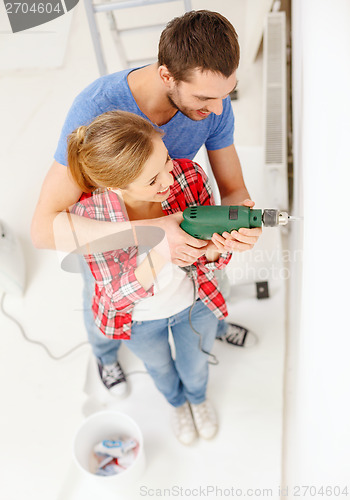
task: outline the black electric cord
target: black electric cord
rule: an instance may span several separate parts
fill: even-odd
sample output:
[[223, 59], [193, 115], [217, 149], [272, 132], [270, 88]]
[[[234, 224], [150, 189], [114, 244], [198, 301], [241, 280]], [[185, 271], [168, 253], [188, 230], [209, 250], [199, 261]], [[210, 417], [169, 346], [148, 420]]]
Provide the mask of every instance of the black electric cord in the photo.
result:
[[50, 358], [56, 361], [63, 359], [68, 356], [76, 350], [90, 343], [85, 341], [77, 345], [60, 356], [55, 356], [48, 348], [45, 344], [39, 341], [30, 339], [25, 332], [23, 327], [18, 320], [5, 311], [4, 306], [4, 300], [6, 293], [3, 293], [1, 297], [0, 306], [1, 312], [8, 318], [17, 325], [24, 339], [30, 343], [38, 345], [44, 349]]
[[[1, 298], [0, 305], [0, 309], [3, 314], [13, 322], [17, 325], [21, 333], [25, 340], [31, 343], [41, 346], [45, 350], [49, 357], [57, 361], [62, 359], [66, 357], [79, 348], [89, 344], [89, 342], [85, 341], [79, 344], [60, 356], [56, 356], [52, 354], [45, 344], [39, 341], [33, 340], [28, 337], [25, 332], [23, 327], [18, 320], [5, 311], [3, 303], [6, 294], [4, 292]], [[126, 378], [133, 375], [138, 374], [144, 374], [149, 375], [148, 371], [139, 370], [135, 370], [125, 374]]]
[[[4, 299], [7, 293], [3, 293], [1, 297], [0, 306], [1, 312], [10, 320], [17, 325], [24, 339], [28, 342], [39, 346], [43, 348], [51, 359], [58, 361], [63, 359], [68, 356], [76, 350], [84, 346], [90, 343], [86, 341], [80, 343], [65, 353], [59, 356], [54, 355], [43, 342], [31, 339], [27, 335], [23, 327], [18, 320], [8, 313], [4, 308]], [[182, 270], [187, 273], [191, 280], [193, 285], [193, 302], [189, 311], [189, 324], [194, 333], [199, 336], [199, 349], [210, 358], [207, 362], [212, 365], [218, 365], [219, 362], [215, 355], [202, 348], [202, 334], [195, 329], [192, 322], [192, 312], [196, 302], [196, 293], [197, 291], [195, 281], [193, 276], [194, 266], [181, 267]], [[138, 373], [148, 373], [135, 371], [127, 374], [129, 376]]]

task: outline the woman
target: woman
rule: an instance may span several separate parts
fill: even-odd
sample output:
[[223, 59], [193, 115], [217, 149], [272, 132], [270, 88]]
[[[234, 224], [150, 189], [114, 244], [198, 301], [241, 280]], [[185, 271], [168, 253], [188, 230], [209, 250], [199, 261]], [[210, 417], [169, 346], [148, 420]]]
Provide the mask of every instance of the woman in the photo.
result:
[[[208, 355], [214, 341], [218, 323], [227, 315], [226, 304], [218, 288], [213, 270], [223, 268], [230, 260], [230, 253], [223, 253], [225, 238], [216, 234], [204, 249], [201, 257], [188, 270], [180, 257], [172, 263], [166, 251], [166, 242], [158, 240], [147, 255], [142, 248], [143, 244], [134, 228], [132, 241], [122, 239], [117, 250], [105, 252], [91, 248], [85, 256], [96, 282], [92, 306], [96, 324], [108, 338], [121, 339], [144, 363], [159, 390], [173, 407], [174, 428], [177, 438], [184, 444], [191, 444], [198, 435], [206, 439], [212, 438], [218, 430], [216, 415], [206, 396], [208, 377]], [[189, 160], [173, 160], [169, 157], [160, 132], [149, 122], [139, 116], [121, 111], [111, 111], [99, 116], [88, 126], [79, 128], [68, 137], [68, 163], [72, 177], [85, 194], [70, 211], [78, 215], [107, 221], [129, 221], [156, 218], [182, 211], [188, 206], [214, 204], [208, 180], [200, 166]], [[169, 326], [173, 336], [176, 354], [173, 360], [168, 339]]]

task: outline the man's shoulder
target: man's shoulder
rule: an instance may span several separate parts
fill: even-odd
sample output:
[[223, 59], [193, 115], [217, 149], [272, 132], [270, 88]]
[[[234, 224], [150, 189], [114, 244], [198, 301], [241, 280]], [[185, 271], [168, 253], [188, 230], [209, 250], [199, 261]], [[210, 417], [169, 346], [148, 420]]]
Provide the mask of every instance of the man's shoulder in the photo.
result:
[[97, 105], [101, 105], [102, 101], [112, 101], [117, 99], [119, 95], [123, 96], [126, 94], [127, 86], [127, 76], [132, 69], [128, 69], [100, 77], [88, 85], [83, 91], [79, 93], [75, 100], [75, 103], [85, 101], [93, 102]]
[[134, 69], [128, 69], [98, 78], [87, 86], [74, 100], [69, 110], [64, 123], [54, 157], [58, 163], [67, 165], [67, 136], [80, 125], [88, 125], [96, 117], [106, 112], [118, 109], [133, 112], [137, 111], [137, 106], [129, 88], [127, 80], [127, 75]]
[[96, 117], [106, 112], [118, 109], [128, 110], [132, 111], [133, 103], [133, 99], [127, 81], [127, 76], [131, 69], [127, 69], [122, 71], [101, 77], [91, 83], [75, 98], [71, 107], [67, 115], [63, 131], [64, 142], [68, 134], [80, 125], [87, 125]]

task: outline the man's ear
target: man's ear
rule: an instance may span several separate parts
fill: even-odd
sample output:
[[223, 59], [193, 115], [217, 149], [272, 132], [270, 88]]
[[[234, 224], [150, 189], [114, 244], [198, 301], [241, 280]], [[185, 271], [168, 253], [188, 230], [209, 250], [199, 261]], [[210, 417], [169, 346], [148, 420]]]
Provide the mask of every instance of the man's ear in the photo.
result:
[[167, 88], [171, 88], [174, 84], [174, 79], [172, 75], [169, 71], [167, 67], [164, 65], [162, 65], [158, 67], [158, 73], [160, 78], [162, 82]]

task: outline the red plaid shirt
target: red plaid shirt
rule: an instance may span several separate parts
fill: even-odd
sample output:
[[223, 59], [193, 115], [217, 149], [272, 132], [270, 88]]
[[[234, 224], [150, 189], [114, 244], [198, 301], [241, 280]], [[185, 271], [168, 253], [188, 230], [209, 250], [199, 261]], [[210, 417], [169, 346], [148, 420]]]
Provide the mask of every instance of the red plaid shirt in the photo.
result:
[[[131, 334], [132, 311], [135, 303], [154, 294], [153, 287], [146, 291], [137, 280], [135, 276], [135, 271], [137, 264], [138, 246], [130, 246], [124, 248], [102, 253], [96, 253], [84, 256], [89, 265], [96, 282], [92, 306], [96, 324], [107, 337], [115, 339], [129, 339]], [[166, 201], [162, 202], [163, 212], [167, 215], [184, 210], [187, 206], [204, 205], [215, 205], [214, 200], [207, 176], [199, 165], [190, 160], [181, 159], [173, 161], [174, 167], [172, 173], [176, 182], [170, 187], [170, 194]], [[220, 320], [228, 315], [225, 301], [218, 288], [217, 280], [214, 275], [214, 270], [224, 268], [231, 258], [231, 253], [227, 252], [220, 256], [217, 262], [209, 262], [204, 255], [194, 263], [194, 275], [199, 297]], [[106, 190], [98, 190], [93, 193], [83, 194], [79, 202], [73, 206], [70, 212], [93, 219], [115, 222], [128, 220], [120, 200], [116, 193]]]

